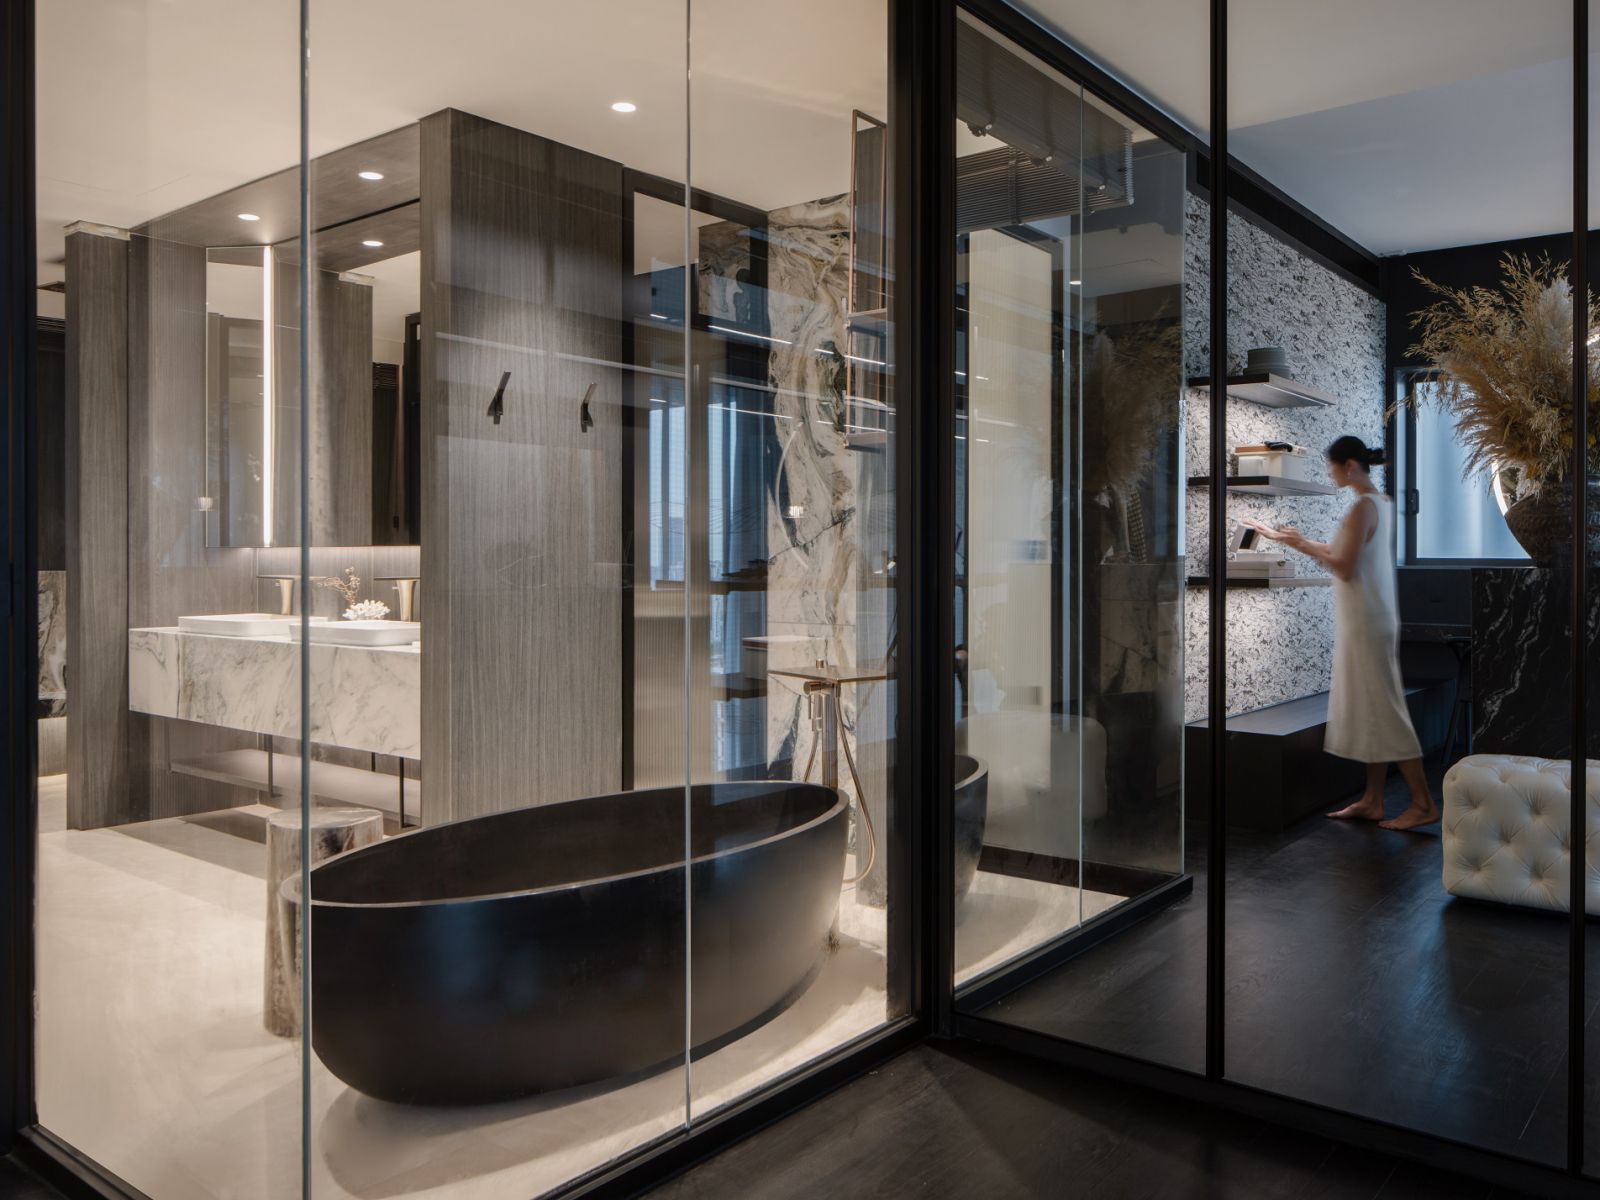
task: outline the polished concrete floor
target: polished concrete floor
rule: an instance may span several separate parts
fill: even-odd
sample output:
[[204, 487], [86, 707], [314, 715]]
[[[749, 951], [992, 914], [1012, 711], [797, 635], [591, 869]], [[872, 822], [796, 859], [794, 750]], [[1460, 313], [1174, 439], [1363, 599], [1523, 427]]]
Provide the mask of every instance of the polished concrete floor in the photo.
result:
[[974, 1043], [921, 1045], [647, 1194], [651, 1200], [811, 1200], [820, 1196], [862, 1200], [1027, 1200], [1210, 1197], [1258, 1200], [1499, 1200], [1510, 1195], [1479, 1182], [1431, 1171], [1314, 1137], [1286, 1132]]
[[[1443, 890], [1438, 826], [1408, 835], [1314, 816], [1279, 837], [1232, 834], [1228, 844], [1226, 1028], [1227, 1076], [1243, 1083], [1537, 1161], [1557, 1164], [1564, 1159], [1568, 927], [1564, 915], [1450, 898]], [[1206, 888], [1204, 844], [1189, 847], [1197, 884], [1191, 897], [992, 1005], [981, 1015], [1048, 1034], [1192, 1070], [1203, 1070]], [[1600, 928], [1590, 923], [1589, 1079], [1599, 1081]], [[1590, 1161], [1600, 1167], [1599, 1096], [1589, 1102]], [[1404, 807], [1403, 789], [1391, 781], [1390, 814]]]

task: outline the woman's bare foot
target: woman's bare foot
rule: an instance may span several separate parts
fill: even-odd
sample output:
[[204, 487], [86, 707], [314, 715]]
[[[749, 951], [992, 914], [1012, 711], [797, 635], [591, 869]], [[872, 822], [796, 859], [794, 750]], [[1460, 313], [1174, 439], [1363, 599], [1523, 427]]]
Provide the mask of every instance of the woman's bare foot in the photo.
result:
[[1440, 811], [1430, 797], [1424, 806], [1415, 801], [1398, 817], [1380, 823], [1381, 828], [1399, 831], [1410, 831], [1437, 822], [1440, 818]]
[[1360, 820], [1381, 821], [1384, 815], [1382, 797], [1364, 795], [1360, 800], [1339, 810], [1326, 814], [1329, 819], [1340, 820]]

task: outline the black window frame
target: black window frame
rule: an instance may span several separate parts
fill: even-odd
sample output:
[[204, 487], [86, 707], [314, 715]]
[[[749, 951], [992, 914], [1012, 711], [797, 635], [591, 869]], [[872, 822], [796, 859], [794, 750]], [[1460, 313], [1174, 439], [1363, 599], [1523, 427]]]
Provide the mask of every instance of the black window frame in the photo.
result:
[[1393, 471], [1389, 489], [1398, 503], [1397, 508], [1402, 517], [1399, 565], [1406, 568], [1450, 568], [1533, 567], [1530, 558], [1424, 556], [1417, 554], [1417, 518], [1425, 499], [1416, 486], [1417, 454], [1417, 426], [1415, 408], [1409, 401], [1415, 384], [1438, 379], [1438, 371], [1427, 367], [1403, 366], [1392, 369], [1387, 403], [1395, 404], [1394, 429], [1399, 438], [1401, 451]]

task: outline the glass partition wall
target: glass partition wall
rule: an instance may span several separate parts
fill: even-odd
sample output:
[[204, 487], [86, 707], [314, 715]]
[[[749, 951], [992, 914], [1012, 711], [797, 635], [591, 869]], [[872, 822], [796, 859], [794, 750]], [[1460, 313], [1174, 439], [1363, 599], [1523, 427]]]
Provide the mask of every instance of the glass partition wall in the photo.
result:
[[[888, 976], [909, 977], [906, 921], [888, 912], [895, 843], [897, 620], [895, 353], [888, 172], [888, 4], [832, 3], [799, 28], [781, 5], [453, 6], [447, 32], [426, 7], [356, 3], [298, 6], [134, 5], [88, 34], [67, 10], [40, 13], [40, 277], [64, 289], [63, 559], [41, 583], [67, 615], [44, 661], [69, 663], [66, 750], [40, 792], [38, 1099], [42, 1126], [149, 1196], [546, 1195], [600, 1175], [913, 1013]], [[186, 22], [227, 57], [182, 55]]]
[[1073, 950], [1076, 933], [1128, 904], [1179, 902], [1187, 892], [1182, 774], [1182, 401], [1185, 370], [1185, 159], [1183, 153], [1010, 41], [963, 14], [956, 37], [957, 481], [955, 868], [957, 988], [969, 985], [964, 1003], [992, 1019], [1070, 1037], [1122, 1039], [1129, 997], [1108, 984], [1103, 956], [1088, 956], [1017, 991], [1014, 983]]
[[[1573, 1069], [1599, 947], [1571, 917], [1573, 664], [1589, 662], [1572, 541], [1572, 414], [1572, 277], [1573, 5], [1407, 2], [1367, 11], [1245, 0], [1157, 3], [1157, 24], [1076, 0], [938, 5], [954, 77], [892, 88], [894, 4], [673, 3], [508, 7], [474, 0], [449, 10], [367, 3], [227, 5], [38, 6], [40, 515], [35, 1095], [40, 1126], [145, 1195], [545, 1196], [601, 1182], [891, 1029], [917, 1036], [953, 996], [955, 1031], [1171, 1082], [1186, 1093], [1445, 1147], [1486, 1172], [1580, 1166], [1593, 1119]], [[937, 164], [950, 186], [948, 310], [901, 325], [891, 215], [907, 164], [890, 97], [956, 116]], [[900, 601], [933, 570], [897, 539], [928, 492], [918, 434], [949, 417], [951, 571], [930, 614]], [[1453, 571], [1389, 564], [1403, 522], [1459, 534], [1451, 503], [1515, 555]], [[916, 797], [897, 737], [953, 749], [949, 793]], [[913, 724], [898, 689], [914, 666], [952, 684], [953, 705]], [[954, 370], [911, 397], [948, 318]], [[1352, 678], [1372, 682], [1356, 712], [1408, 737], [1377, 741], [1351, 724]], [[950, 979], [928, 972], [946, 898]], [[1382, 585], [1351, 600], [1349, 548]], [[924, 658], [946, 603], [953, 636]]]
[[[1416, 0], [1365, 20], [1308, 3], [1229, 3], [1229, 140], [1233, 157], [1376, 256], [1401, 256], [1391, 271], [1412, 285], [1404, 298], [1328, 269], [1266, 229], [1233, 219], [1228, 251], [1228, 374], [1239, 379], [1262, 361], [1317, 403], [1268, 409], [1232, 393], [1225, 444], [1243, 463], [1252, 446], [1290, 442], [1282, 483], [1268, 495], [1230, 489], [1229, 519], [1293, 527], [1335, 551], [1324, 559], [1290, 551], [1297, 588], [1230, 595], [1227, 696], [1231, 730], [1266, 722], [1320, 724], [1327, 749], [1316, 777], [1296, 779], [1275, 811], [1263, 811], [1246, 772], [1263, 751], [1259, 732], [1231, 735], [1225, 976], [1255, 984], [1228, 992], [1226, 1076], [1258, 1088], [1552, 1165], [1565, 1163], [1568, 924], [1533, 897], [1566, 897], [1564, 810], [1548, 837], [1539, 832], [1545, 803], [1562, 804], [1569, 747], [1564, 669], [1574, 646], [1566, 611], [1570, 572], [1512, 567], [1474, 569], [1465, 588], [1468, 628], [1454, 630], [1412, 604], [1412, 578], [1390, 583], [1403, 508], [1466, 527], [1474, 512], [1446, 495], [1400, 491], [1390, 466], [1330, 466], [1327, 451], [1343, 436], [1383, 451], [1394, 381], [1403, 365], [1439, 369], [1444, 387], [1415, 393], [1423, 456], [1468, 450], [1513, 460], [1466, 471], [1464, 486], [1484, 495], [1560, 489], [1518, 445], [1461, 420], [1462, 381], [1470, 376], [1479, 415], [1512, 428], [1538, 418], [1471, 370], [1486, 357], [1514, 391], [1527, 369], [1504, 356], [1508, 346], [1545, 337], [1565, 382], [1572, 341], [1566, 277], [1572, 255], [1572, 4], [1559, 0], [1484, 11], [1470, 40], [1441, 39], [1437, 6]], [[1470, 339], [1491, 326], [1486, 308], [1530, 314], [1537, 299], [1555, 307], [1498, 347]], [[1470, 646], [1476, 708], [1469, 734], [1455, 729], [1461, 643]], [[1469, 167], [1459, 151], [1488, 141], [1515, 157], [1487, 176]], [[1473, 246], [1470, 270], [1458, 254], [1448, 272], [1425, 252]], [[1526, 872], [1533, 895], [1501, 883], [1506, 871]], [[1477, 297], [1442, 293], [1440, 287], [1484, 288]], [[1533, 173], [1542, 185], [1530, 195], [1517, 182]], [[1495, 608], [1509, 621], [1504, 630], [1485, 622]], [[1550, 669], [1512, 665], [1530, 653]]]
[[[1499, 1179], [1543, 1179], [1530, 1165], [1580, 1172], [1593, 1122], [1578, 1069], [1595, 944], [1571, 913], [1586, 875], [1568, 851], [1592, 803], [1572, 791], [1574, 667], [1590, 670], [1591, 626], [1574, 550], [1573, 477], [1592, 473], [1593, 404], [1587, 438], [1574, 434], [1573, 364], [1596, 339], [1571, 298], [1588, 268], [1573, 239], [1574, 100], [1596, 111], [1573, 59], [1579, 7], [1565, 2], [1463, 10], [1422, 0], [1367, 11], [1245, 2], [1160, 6], [1163, 28], [1192, 30], [1190, 44], [1071, 0], [1033, 6], [1039, 25], [977, 0], [969, 6], [1061, 68], [1060, 84], [1089, 101], [1097, 88], [1189, 153], [1175, 193], [1182, 405], [1171, 409], [1185, 509], [1172, 523], [1183, 570], [1182, 859], [1152, 856], [1179, 877], [1121, 905], [1058, 943], [958, 992], [957, 1031], [1147, 1080], [1175, 1066], [1174, 1087], [1258, 1114], [1282, 1098], [1289, 1121], [1371, 1142], [1411, 1130], [1416, 1155]], [[1094, 220], [1111, 221], [1128, 240], [1155, 188], [1143, 184], [1136, 131], [1132, 213], [1085, 206], [1072, 278], [1094, 294]], [[1072, 307], [1064, 371], [1083, 361], [1075, 431], [1092, 447], [1094, 357], [1081, 346], [1103, 316]], [[1474, 565], [1394, 563], [1406, 523], [1473, 542]], [[1083, 899], [1097, 863], [1086, 750], [1055, 788], [1081, 825]], [[980, 311], [976, 241], [958, 221], [959, 322]], [[1117, 713], [1084, 682], [1080, 695], [1114, 758]], [[1189, 85], [1206, 76], [1229, 170], [1215, 171], [1204, 100]], [[1107, 770], [1106, 811], [1161, 790], [1130, 786]], [[1066, 555], [1088, 589], [1096, 562], [1085, 525], [1077, 556]], [[973, 78], [964, 30], [956, 42], [958, 90]], [[1094, 610], [1083, 601], [1068, 642], [1092, 637]], [[1179, 721], [1135, 727], [1143, 751]], [[1171, 844], [1147, 825], [1132, 844], [1146, 851]], [[967, 450], [968, 495], [979, 495], [980, 459]], [[977, 544], [963, 547], [974, 599], [977, 611]], [[1213, 20], [1210, 72], [1195, 22]], [[963, 201], [962, 134], [955, 147], [958, 213]], [[975, 404], [972, 378], [957, 376], [958, 403]], [[1482, 172], [1481, 147], [1495, 146], [1497, 170]], [[1039, 86], [1020, 95], [1044, 112]]]

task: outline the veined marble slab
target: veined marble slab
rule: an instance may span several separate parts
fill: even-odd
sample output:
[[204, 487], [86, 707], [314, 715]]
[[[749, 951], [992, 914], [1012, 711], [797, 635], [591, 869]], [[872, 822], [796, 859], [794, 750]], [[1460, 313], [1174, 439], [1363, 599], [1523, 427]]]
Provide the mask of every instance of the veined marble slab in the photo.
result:
[[66, 574], [64, 570], [40, 570], [37, 578], [39, 675], [38, 690], [41, 717], [64, 714], [66, 705], [66, 604], [65, 600]]
[[129, 630], [129, 705], [137, 711], [213, 725], [310, 741], [381, 754], [420, 759], [420, 651], [414, 646], [366, 647], [315, 644], [309, 647], [311, 683], [309, 733], [300, 727], [300, 667], [302, 648], [286, 636], [228, 637], [192, 633], [168, 627]]

